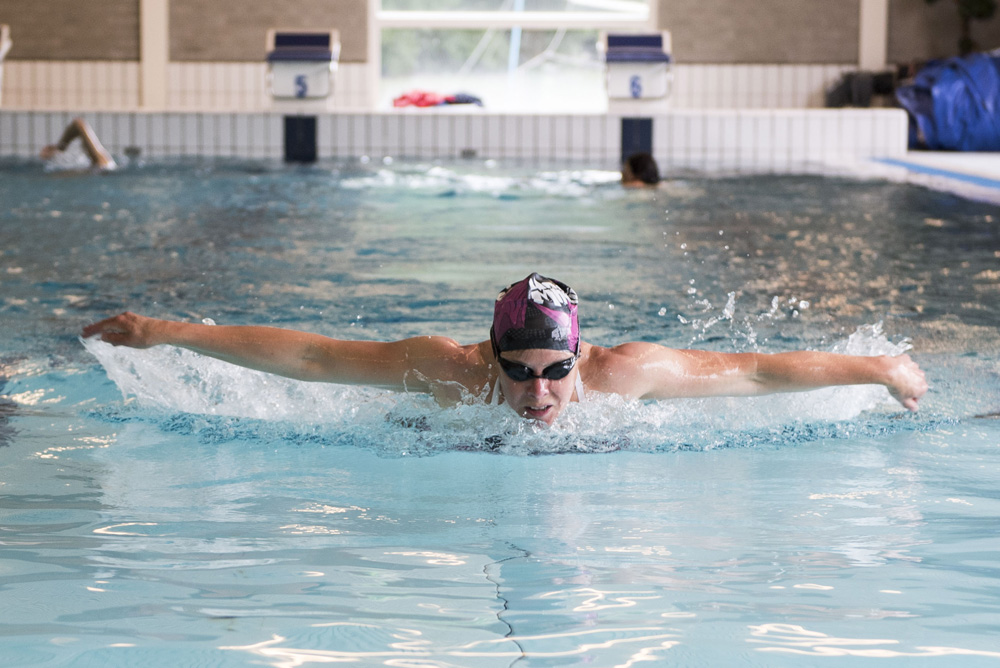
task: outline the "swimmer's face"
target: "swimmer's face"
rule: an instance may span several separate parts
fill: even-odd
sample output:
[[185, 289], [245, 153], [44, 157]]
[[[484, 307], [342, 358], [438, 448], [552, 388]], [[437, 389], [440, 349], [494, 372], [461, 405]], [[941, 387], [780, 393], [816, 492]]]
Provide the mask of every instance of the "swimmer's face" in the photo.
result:
[[505, 402], [519, 415], [551, 425], [573, 397], [578, 369], [574, 366], [566, 376], [556, 381], [541, 377], [546, 368], [566, 362], [573, 359], [572, 353], [565, 351], [536, 349], [501, 352], [502, 359], [528, 368], [535, 377], [522, 381], [514, 381], [503, 371], [499, 371], [499, 381]]

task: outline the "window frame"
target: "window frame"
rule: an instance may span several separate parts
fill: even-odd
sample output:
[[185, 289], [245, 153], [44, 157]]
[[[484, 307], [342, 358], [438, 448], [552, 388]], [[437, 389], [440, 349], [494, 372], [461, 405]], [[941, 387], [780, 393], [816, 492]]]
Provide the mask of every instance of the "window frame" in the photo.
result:
[[369, 12], [368, 58], [369, 70], [369, 104], [371, 109], [378, 110], [382, 79], [382, 30], [394, 28], [413, 29], [510, 29], [519, 28], [528, 30], [587, 29], [599, 31], [644, 32], [656, 31], [658, 0], [647, 0], [645, 12], [627, 13], [584, 11], [492, 11], [474, 10], [448, 11], [382, 10], [382, 0], [369, 0], [368, 6]]

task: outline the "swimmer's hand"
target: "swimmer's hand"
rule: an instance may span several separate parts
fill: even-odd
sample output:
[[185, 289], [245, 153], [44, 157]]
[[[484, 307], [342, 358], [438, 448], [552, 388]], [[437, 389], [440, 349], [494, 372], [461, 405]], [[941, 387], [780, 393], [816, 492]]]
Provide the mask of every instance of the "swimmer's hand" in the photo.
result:
[[928, 391], [928, 385], [924, 373], [914, 361], [907, 354], [884, 358], [887, 365], [885, 385], [892, 396], [910, 411], [916, 411], [918, 407], [918, 400]]
[[58, 154], [62, 152], [60, 148], [56, 145], [47, 145], [41, 149], [40, 156], [42, 160], [49, 160], [53, 158]]
[[164, 322], [155, 319], [143, 316], [130, 312], [126, 312], [86, 326], [82, 329], [82, 337], [87, 338], [97, 335], [102, 340], [114, 346], [124, 346], [142, 349], [148, 348], [164, 342], [157, 339], [157, 324]]

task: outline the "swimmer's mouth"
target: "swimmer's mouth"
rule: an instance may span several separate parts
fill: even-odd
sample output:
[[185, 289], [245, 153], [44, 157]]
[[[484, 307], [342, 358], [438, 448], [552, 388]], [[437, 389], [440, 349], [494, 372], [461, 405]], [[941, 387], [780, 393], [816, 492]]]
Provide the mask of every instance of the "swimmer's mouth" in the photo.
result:
[[552, 408], [552, 404], [539, 407], [534, 407], [528, 406], [523, 409], [522, 414], [528, 418], [542, 420]]

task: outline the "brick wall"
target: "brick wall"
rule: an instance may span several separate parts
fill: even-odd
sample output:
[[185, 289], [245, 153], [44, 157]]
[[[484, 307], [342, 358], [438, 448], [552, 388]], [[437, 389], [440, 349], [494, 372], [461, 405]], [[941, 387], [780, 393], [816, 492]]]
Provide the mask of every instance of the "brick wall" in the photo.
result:
[[[891, 0], [889, 14], [888, 60], [892, 63], [903, 63], [957, 55], [960, 30], [960, 22], [953, 0], [941, 0], [930, 6], [923, 0]], [[972, 21], [972, 35], [982, 50], [991, 50], [1000, 47], [1000, 11], [989, 21]]]
[[139, 60], [139, 0], [1, 0], [0, 5], [0, 22], [10, 25], [14, 45], [7, 57], [11, 59], [45, 61], [94, 60], [113, 61]]
[[659, 21], [662, 28], [671, 31], [675, 58], [680, 63], [856, 63], [858, 58], [859, 22], [859, 0], [659, 0]]
[[170, 56], [172, 61], [255, 62], [263, 60], [265, 53], [265, 36], [269, 28], [300, 28], [319, 29], [334, 28], [339, 30], [342, 49], [339, 61], [347, 63], [365, 62], [367, 58], [367, 40], [368, 12], [366, 0], [282, 0], [278, 2], [249, 2], [245, 0], [170, 0]]

